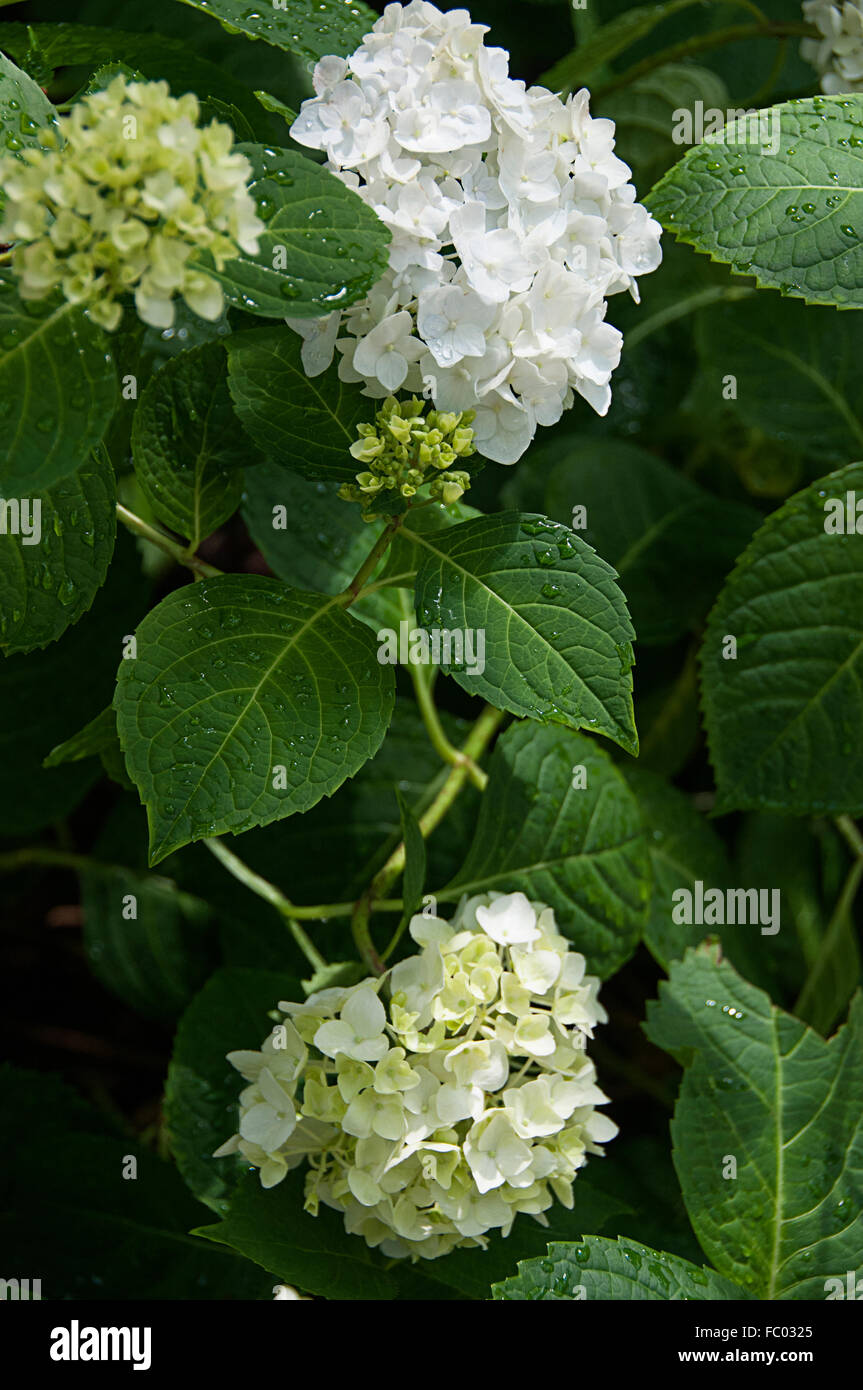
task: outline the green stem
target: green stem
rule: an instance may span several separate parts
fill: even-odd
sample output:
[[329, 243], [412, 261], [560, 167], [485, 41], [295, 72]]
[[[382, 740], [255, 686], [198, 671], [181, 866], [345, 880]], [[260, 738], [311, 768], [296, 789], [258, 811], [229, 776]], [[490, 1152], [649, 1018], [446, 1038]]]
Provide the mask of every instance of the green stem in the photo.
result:
[[20, 849], [0, 855], [0, 873], [11, 872], [35, 866], [72, 869], [78, 872], [89, 871], [112, 872], [114, 867], [69, 851], [38, 847]]
[[818, 32], [814, 26], [803, 21], [788, 21], [763, 24], [734, 25], [718, 30], [693, 36], [642, 60], [596, 89], [593, 95], [595, 100], [631, 84], [655, 69], [733, 42], [741, 42], [762, 39], [781, 39], [797, 36], [818, 38]]
[[[451, 770], [434, 799], [419, 819], [418, 823], [423, 839], [427, 838], [445, 816], [467, 781], [469, 762], [476, 762], [494, 735], [506, 715], [488, 704], [473, 725], [460, 751], [465, 760]], [[404, 870], [406, 857], [405, 845], [403, 840], [389, 857], [358, 901], [352, 919], [352, 932], [361, 957], [374, 973], [382, 974], [385, 968], [384, 963], [399, 940], [404, 924], [398, 928], [383, 956], [379, 956], [370, 936], [369, 921], [373, 907], [377, 909], [380, 899]]]
[[197, 578], [220, 576], [224, 572], [201, 560], [180, 543], [159, 528], [152, 525], [118, 502], [116, 506], [117, 517], [131, 531], [155, 545], [181, 565], [191, 570]]
[[217, 838], [210, 838], [202, 841], [210, 851], [235, 878], [251, 891], [272, 905], [285, 920], [298, 946], [315, 970], [325, 968], [327, 962], [315, 947], [297, 919], [297, 911], [292, 903], [271, 883], [253, 871]]
[[480, 790], [484, 790], [488, 780], [487, 774], [468, 756], [452, 744], [445, 733], [434, 699], [426, 668], [411, 663], [408, 668], [414, 688], [418, 707], [432, 745], [443, 761], [455, 767], [465, 766], [470, 779]]
[[840, 832], [846, 840], [855, 857], [863, 859], [863, 835], [852, 818], [847, 815], [841, 815], [836, 818], [835, 823]]
[[366, 582], [372, 575], [379, 561], [389, 546], [394, 535], [402, 523], [403, 515], [390, 519], [365, 560], [346, 588], [337, 597], [336, 601], [346, 607], [354, 603], [359, 597]]

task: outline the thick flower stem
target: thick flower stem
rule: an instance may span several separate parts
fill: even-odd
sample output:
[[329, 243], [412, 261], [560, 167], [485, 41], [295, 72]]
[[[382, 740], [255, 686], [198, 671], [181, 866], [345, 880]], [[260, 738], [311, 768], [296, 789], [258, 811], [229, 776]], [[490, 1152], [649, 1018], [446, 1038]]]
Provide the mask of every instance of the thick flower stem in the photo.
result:
[[404, 517], [400, 515], [390, 519], [364, 562], [346, 588], [338, 595], [337, 602], [346, 607], [355, 602], [359, 597], [364, 586], [373, 573], [379, 561], [389, 546], [396, 532], [402, 523]]
[[[418, 820], [419, 829], [425, 840], [445, 816], [468, 779], [470, 764], [476, 762], [505, 718], [504, 713], [488, 705], [479, 716], [459, 751], [464, 761], [453, 767], [434, 799]], [[394, 948], [401, 934], [401, 929], [396, 931], [383, 957], [379, 956], [370, 936], [369, 921], [373, 909], [378, 910], [380, 899], [404, 870], [406, 858], [405, 844], [402, 840], [357, 902], [352, 920], [352, 933], [362, 959], [375, 974], [383, 974], [385, 969], [384, 962]]]
[[443, 761], [455, 767], [464, 766], [470, 779], [480, 790], [484, 790], [488, 780], [487, 775], [471, 758], [452, 744], [445, 733], [435, 703], [427, 668], [410, 665], [409, 670], [414, 688], [419, 709], [431, 743]]
[[181, 565], [191, 570], [197, 578], [220, 576], [224, 572], [204, 562], [165, 532], [149, 523], [118, 502], [116, 506], [117, 517], [129, 530], [155, 545]]

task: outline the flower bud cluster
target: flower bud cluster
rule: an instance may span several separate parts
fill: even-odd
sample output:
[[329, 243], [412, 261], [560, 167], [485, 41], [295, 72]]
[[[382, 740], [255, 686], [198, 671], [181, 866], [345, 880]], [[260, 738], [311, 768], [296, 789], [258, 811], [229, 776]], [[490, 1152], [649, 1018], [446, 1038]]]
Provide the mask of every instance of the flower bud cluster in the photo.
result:
[[390, 396], [377, 413], [375, 424], [360, 424], [357, 428], [359, 438], [351, 445], [350, 452], [357, 461], [367, 465], [367, 470], [356, 474], [356, 484], [344, 484], [338, 495], [345, 500], [362, 502], [364, 509], [364, 520], [372, 521], [378, 516], [373, 506], [382, 493], [390, 493], [408, 499], [416, 495], [419, 488], [430, 481], [429, 496], [446, 504], [456, 502], [470, 486], [470, 474], [462, 469], [453, 469], [451, 465], [475, 453], [472, 428], [473, 412], [447, 412], [432, 410], [425, 414], [425, 401], [415, 397], [401, 402]]
[[228, 1058], [249, 1084], [241, 1094], [239, 1130], [217, 1153], [239, 1153], [259, 1170], [264, 1188], [281, 1182], [288, 1170], [307, 1160], [306, 1209], [315, 1214], [321, 1202], [344, 1213], [345, 1228], [391, 1257], [436, 1258], [458, 1247], [485, 1246], [490, 1230], [508, 1234], [517, 1215], [527, 1212], [543, 1224], [554, 1197], [571, 1208], [575, 1174], [618, 1130], [596, 1107], [607, 1103], [583, 1045], [606, 1015], [597, 998], [598, 979], [585, 974], [585, 961], [558, 931], [553, 910], [518, 893], [463, 897], [451, 922], [423, 914], [413, 917], [409, 931], [422, 950], [397, 964], [386, 978], [314, 993], [304, 1004], [280, 1002], [286, 1021], [276, 1026], [260, 1052], [232, 1052]]
[[539, 425], [553, 425], [579, 394], [601, 415], [610, 408], [610, 377], [620, 358], [622, 334], [605, 321], [608, 296], [627, 290], [637, 299], [637, 278], [660, 264], [660, 226], [637, 201], [628, 166], [614, 154], [614, 121], [590, 118], [586, 89], [566, 99], [511, 78], [507, 51], [484, 45], [486, 29], [461, 8], [444, 13], [425, 0], [389, 5], [353, 56], [323, 58], [314, 71], [315, 97], [305, 102], [291, 132], [297, 142], [326, 154], [328, 165], [371, 206], [392, 233], [388, 270], [363, 301], [320, 320], [287, 320], [304, 339], [303, 362], [310, 376], [324, 371], [338, 350], [340, 376], [376, 398], [401, 390], [427, 391], [441, 410], [475, 409], [478, 452], [500, 463], [513, 463], [525, 452]]
[[263, 225], [247, 187], [252, 168], [245, 155], [233, 150], [233, 130], [218, 120], [199, 128], [200, 105], [194, 93], [172, 98], [166, 82], [133, 82], [118, 74], [105, 89], [81, 98], [58, 123], [39, 132], [40, 145], [0, 156], [0, 179], [5, 195], [0, 241], [15, 243], [13, 264], [23, 299], [41, 299], [59, 286], [68, 301], [86, 306], [90, 317], [109, 331], [118, 327], [122, 314], [121, 295], [133, 290], [138, 314], [144, 322], [160, 329], [173, 325], [175, 296], [180, 295], [192, 311], [208, 320], [218, 319], [224, 308], [223, 289], [196, 261], [200, 253], [208, 253], [219, 270], [241, 250], [255, 255]]
[[801, 41], [801, 57], [813, 64], [820, 76], [822, 91], [831, 95], [863, 91], [863, 0], [804, 0], [803, 11], [805, 19], [816, 26], [822, 37], [818, 39], [808, 38]]

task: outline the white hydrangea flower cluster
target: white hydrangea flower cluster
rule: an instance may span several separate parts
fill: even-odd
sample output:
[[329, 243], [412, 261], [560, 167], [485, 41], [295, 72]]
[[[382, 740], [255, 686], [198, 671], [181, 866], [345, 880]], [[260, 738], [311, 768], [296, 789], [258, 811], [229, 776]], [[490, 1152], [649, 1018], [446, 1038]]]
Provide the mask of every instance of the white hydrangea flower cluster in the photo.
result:
[[287, 320], [304, 337], [303, 362], [310, 376], [325, 370], [338, 348], [341, 379], [363, 383], [366, 395], [383, 398], [397, 391], [425, 392], [442, 411], [474, 410], [478, 452], [500, 463], [512, 464], [525, 452], [539, 425], [554, 424], [579, 393], [601, 415], [611, 403], [610, 377], [621, 356], [622, 334], [605, 321], [608, 296], [628, 289], [637, 300], [637, 276], [655, 270], [661, 261], [660, 226], [637, 201], [629, 169], [614, 153], [614, 122], [589, 116], [587, 89], [566, 99], [509, 77], [506, 50], [484, 46], [485, 26], [473, 23], [466, 9], [443, 13], [425, 0], [390, 5], [351, 58], [324, 57], [313, 72], [316, 97], [305, 102], [291, 132], [297, 142], [326, 153], [329, 166], [370, 205], [392, 232], [388, 270], [365, 300], [319, 321]]
[[801, 43], [801, 56], [814, 65], [820, 76], [822, 91], [830, 95], [848, 93], [863, 90], [863, 3], [859, 0], [839, 0], [838, 4], [827, 0], [803, 0], [803, 13], [806, 20], [816, 26], [823, 37], [819, 39], [804, 39]]
[[120, 74], [104, 89], [83, 98], [58, 125], [40, 132], [40, 146], [0, 156], [0, 183], [6, 196], [0, 240], [16, 243], [13, 262], [22, 298], [38, 300], [59, 286], [68, 301], [85, 305], [91, 318], [110, 331], [118, 326], [123, 312], [117, 297], [133, 289], [138, 314], [144, 322], [160, 329], [172, 326], [176, 294], [199, 316], [212, 321], [221, 315], [225, 302], [220, 284], [195, 265], [196, 252], [209, 252], [219, 270], [241, 250], [255, 255], [263, 225], [247, 187], [252, 170], [247, 157], [233, 150], [234, 134], [228, 125], [215, 121], [200, 129], [198, 99], [193, 93], [171, 98], [167, 82], [130, 82]]
[[[548, 1224], [543, 1214], [555, 1197], [571, 1208], [575, 1173], [617, 1133], [617, 1125], [594, 1108], [607, 1102], [583, 1045], [607, 1016], [597, 997], [599, 980], [585, 974], [585, 960], [558, 931], [553, 910], [518, 893], [463, 897], [451, 922], [425, 914], [413, 917], [409, 931], [422, 950], [396, 965], [385, 978], [314, 993], [305, 1004], [279, 1003], [288, 1020], [276, 1026], [260, 1052], [233, 1052], [228, 1058], [250, 1085], [241, 1093], [239, 1131], [216, 1154], [239, 1153], [258, 1169], [264, 1188], [279, 1183], [288, 1170], [307, 1159], [306, 1209], [316, 1214], [320, 1201], [344, 1213], [345, 1228], [392, 1257], [436, 1258], [458, 1247], [484, 1246], [491, 1229], [507, 1235], [520, 1211]], [[380, 993], [390, 988], [388, 1011]]]

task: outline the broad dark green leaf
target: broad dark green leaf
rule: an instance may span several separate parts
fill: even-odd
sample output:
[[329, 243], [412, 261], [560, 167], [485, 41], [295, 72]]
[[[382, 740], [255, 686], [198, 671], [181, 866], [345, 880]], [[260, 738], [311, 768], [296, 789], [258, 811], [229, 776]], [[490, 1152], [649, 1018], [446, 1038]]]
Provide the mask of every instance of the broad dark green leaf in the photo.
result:
[[648, 919], [644, 934], [646, 943], [656, 960], [667, 970], [670, 961], [680, 958], [686, 948], [719, 929], [675, 924], [672, 920], [673, 893], [682, 887], [692, 892], [695, 881], [700, 880], [707, 887], [725, 888], [729, 878], [729, 867], [723, 844], [705, 817], [696, 810], [690, 798], [655, 775], [638, 767], [622, 767], [623, 775], [638, 801], [644, 820], [653, 875], [653, 888]]
[[356, 388], [340, 381], [335, 364], [313, 380], [307, 376], [300, 359], [301, 338], [287, 327], [253, 329], [232, 336], [228, 343], [230, 390], [239, 419], [259, 448], [271, 459], [313, 480], [353, 481], [358, 467], [348, 451], [357, 438], [357, 424], [370, 420], [375, 405]]
[[254, 127], [260, 119], [260, 107], [244, 84], [232, 76], [227, 64], [219, 64], [200, 56], [193, 45], [162, 34], [126, 31], [110, 24], [111, 15], [104, 26], [65, 22], [28, 24], [12, 21], [0, 23], [0, 46], [21, 64], [30, 67], [33, 55], [38, 54], [38, 62], [50, 70], [68, 66], [94, 68], [117, 62], [136, 70], [150, 80], [166, 80], [175, 96], [191, 90], [201, 98], [214, 97], [239, 109]]
[[238, 1098], [242, 1079], [226, 1059], [227, 1052], [241, 1049], [258, 1050], [273, 1026], [268, 1014], [281, 999], [302, 1000], [303, 994], [299, 982], [287, 974], [233, 967], [218, 970], [190, 1003], [179, 1024], [166, 1083], [164, 1110], [171, 1149], [181, 1174], [194, 1195], [220, 1214], [228, 1210], [228, 1197], [245, 1165], [235, 1158], [213, 1159], [212, 1154], [236, 1129]]
[[[603, 1233], [636, 1240], [697, 1263], [701, 1262], [703, 1257], [686, 1214], [672, 1160], [667, 1133], [661, 1139], [653, 1133], [630, 1134], [625, 1130], [616, 1138], [609, 1156], [612, 1161], [591, 1165], [590, 1179], [598, 1188], [626, 1205], [626, 1211], [605, 1224]], [[603, 1084], [603, 1064], [599, 1063], [599, 1080]]]
[[[854, 999], [847, 1024], [828, 1041], [773, 1005], [767, 995], [741, 978], [729, 963], [719, 961], [717, 948], [700, 947], [672, 965], [669, 982], [660, 985], [660, 1001], [648, 1006], [647, 1034], [655, 1044], [678, 1055], [687, 1067], [671, 1127], [675, 1164], [692, 1226], [705, 1252], [720, 1273], [740, 1284], [752, 1296], [765, 1299], [824, 1299], [828, 1278], [863, 1272], [863, 1115], [859, 1101], [863, 1079], [863, 995]], [[736, 1159], [736, 1178], [726, 1177], [728, 1157]]]
[[83, 310], [54, 295], [47, 300], [23, 301], [18, 296], [11, 271], [0, 269], [0, 489], [4, 495], [32, 496], [79, 469], [102, 438], [116, 402], [116, 380], [106, 335], [87, 318]]
[[703, 375], [715, 398], [749, 425], [786, 444], [802, 448], [826, 462], [845, 463], [851, 457], [863, 455], [863, 423], [860, 418], [863, 393], [863, 355], [860, 351], [860, 332], [856, 316], [769, 295], [757, 295], [745, 303], [713, 308], [699, 315], [697, 338]]
[[[307, 479], [278, 464], [264, 463], [246, 478], [242, 513], [250, 535], [275, 575], [294, 587], [334, 595], [346, 589], [383, 529], [384, 522], [364, 523], [359, 506], [338, 498], [338, 484]], [[396, 589], [387, 587], [351, 606], [351, 613], [377, 631], [383, 626], [397, 626], [403, 614]], [[379, 575], [389, 560], [387, 555], [375, 571], [372, 580]], [[405, 572], [404, 583], [413, 584], [413, 574]]]
[[137, 632], [137, 658], [121, 663], [115, 702], [120, 738], [131, 775], [149, 812], [152, 865], [191, 840], [263, 825], [312, 806], [355, 773], [382, 743], [392, 708], [395, 687], [392, 671], [379, 663], [373, 636], [326, 596], [291, 590], [271, 579], [247, 575], [210, 578], [170, 594], [144, 620]]
[[495, 1286], [493, 1291], [495, 1299], [552, 1301], [627, 1300], [738, 1300], [748, 1298], [743, 1290], [708, 1267], [700, 1267], [676, 1255], [653, 1249], [623, 1237], [616, 1241], [591, 1235], [576, 1243], [550, 1243], [545, 1258], [535, 1258], [519, 1263], [519, 1274]]
[[137, 480], [157, 519], [188, 540], [192, 551], [237, 510], [243, 493], [243, 468], [260, 460], [259, 453], [238, 422], [227, 388], [227, 358], [222, 343], [209, 342], [182, 353], [151, 378], [142, 394], [134, 417], [131, 442]]
[[0, 546], [0, 648], [6, 656], [45, 647], [81, 618], [90, 607], [105, 578], [114, 548], [116, 532], [116, 491], [113, 471], [104, 451], [99, 450], [74, 473], [41, 492], [33, 490], [27, 498], [0, 499], [0, 529], [4, 532]]
[[633, 179], [640, 194], [650, 188], [685, 151], [685, 144], [676, 142], [675, 136], [686, 135], [686, 115], [692, 116], [698, 109], [727, 111], [730, 103], [725, 83], [715, 72], [692, 63], [674, 63], [661, 66], [599, 101], [592, 114], [614, 120], [616, 147], [632, 170]]
[[249, 186], [267, 228], [259, 237], [259, 251], [253, 256], [245, 252], [218, 270], [207, 260], [207, 272], [222, 285], [229, 302], [254, 314], [269, 318], [320, 317], [347, 306], [364, 297], [387, 267], [390, 232], [361, 198], [324, 167], [296, 152], [250, 144], [236, 146], [250, 161], [254, 172]]
[[114, 781], [131, 790], [134, 785], [129, 778], [125, 766], [125, 762], [117, 733], [116, 714], [113, 707], [108, 707], [70, 738], [59, 744], [43, 760], [43, 767], [48, 768], [58, 767], [68, 763], [76, 763], [98, 755], [106, 774]]
[[189, 894], [181, 892], [172, 881], [152, 873], [140, 874], [124, 867], [105, 867], [82, 873], [82, 903], [84, 914], [84, 942], [88, 961], [95, 977], [139, 1015], [165, 1023], [173, 1023], [207, 976], [217, 957], [207, 904]]
[[634, 951], [646, 921], [652, 879], [647, 842], [638, 805], [627, 784], [604, 750], [584, 735], [523, 720], [506, 731], [496, 744], [474, 838], [462, 868], [439, 897], [450, 902], [467, 893], [520, 891], [555, 908], [558, 927], [587, 958], [589, 972], [605, 977], [615, 972]]
[[645, 201], [650, 212], [678, 237], [741, 273], [754, 276], [760, 287], [772, 287], [812, 303], [863, 308], [863, 198], [857, 149], [863, 124], [863, 94], [801, 98], [731, 122], [720, 137], [709, 137], [669, 171]]
[[568, 447], [563, 440], [553, 448], [558, 459], [547, 479], [545, 505], [550, 517], [569, 525], [574, 519], [576, 508], [584, 508], [586, 525], [577, 532], [616, 570], [640, 644], [672, 642], [703, 616], [738, 554], [744, 549], [760, 519], [757, 511], [744, 505], [717, 499], [649, 452], [616, 440], [579, 441]]
[[[474, 641], [474, 666], [450, 659], [445, 668], [463, 688], [512, 713], [603, 733], [634, 755], [638, 747], [632, 707], [632, 625], [613, 569], [571, 530], [539, 515], [508, 512], [473, 520], [435, 534], [422, 533], [409, 516], [401, 529], [424, 556], [416, 580], [417, 621], [426, 629], [461, 633], [467, 661], [469, 633]], [[482, 663], [478, 656], [480, 639], [485, 643]]]
[[[739, 560], [710, 617], [701, 653], [704, 715], [718, 788], [718, 810], [761, 807], [791, 814], [863, 812], [863, 764], [854, 750], [863, 715], [863, 551], [858, 534], [829, 534], [825, 529], [833, 515], [825, 509], [835, 500], [844, 524], [849, 495], [853, 523], [855, 489], [863, 501], [863, 464], [856, 463], [829, 475], [797, 494], [769, 517]], [[736, 659], [723, 658], [729, 635], [737, 639]]]
[[258, 9], [249, 7], [245, 0], [181, 0], [186, 4], [214, 18], [251, 39], [262, 39], [267, 43], [286, 50], [311, 63], [328, 54], [347, 56], [357, 48], [378, 17], [363, 0], [317, 0], [308, 5], [301, 0], [289, 0], [286, 9], [263, 3]]
[[16, 1161], [5, 1166], [3, 1212], [0, 1216], [0, 1241], [9, 1270], [42, 1278], [41, 1297], [46, 1300], [184, 1300], [190, 1297], [215, 1301], [270, 1298], [274, 1281], [259, 1269], [187, 1234], [201, 1216], [201, 1207], [186, 1190], [175, 1170], [110, 1123], [56, 1076], [8, 1067], [0, 1070], [0, 1144]]

